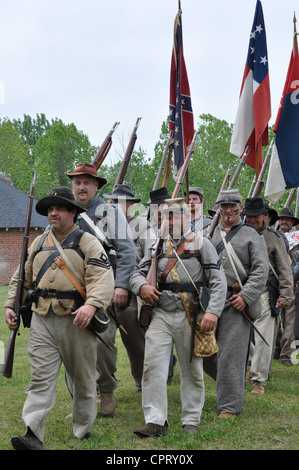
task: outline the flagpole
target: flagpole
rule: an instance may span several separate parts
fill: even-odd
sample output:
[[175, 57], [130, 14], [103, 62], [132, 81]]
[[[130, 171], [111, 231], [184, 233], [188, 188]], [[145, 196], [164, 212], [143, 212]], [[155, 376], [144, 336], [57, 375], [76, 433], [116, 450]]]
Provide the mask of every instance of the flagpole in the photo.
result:
[[294, 16], [293, 20], [294, 26], [294, 33], [293, 50], [293, 55], [295, 56], [296, 51], [298, 48], [297, 37], [298, 33], [297, 32], [296, 25], [297, 21], [295, 11], [294, 12]]

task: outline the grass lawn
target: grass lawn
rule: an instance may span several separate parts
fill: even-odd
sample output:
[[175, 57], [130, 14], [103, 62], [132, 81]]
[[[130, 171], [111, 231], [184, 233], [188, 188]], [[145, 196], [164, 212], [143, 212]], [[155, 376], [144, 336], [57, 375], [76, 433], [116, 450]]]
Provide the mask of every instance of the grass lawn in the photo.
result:
[[[118, 359], [118, 370], [116, 375], [119, 384], [115, 393], [118, 401], [118, 405], [114, 417], [106, 418], [97, 416], [90, 440], [80, 441], [73, 436], [71, 420], [65, 418], [71, 411], [71, 401], [65, 384], [63, 368], [59, 376], [55, 406], [48, 417], [44, 442], [44, 450], [125, 450], [138, 451], [142, 450], [161, 451], [230, 450], [298, 450], [299, 382], [299, 353], [295, 358], [296, 364], [289, 367], [284, 366], [278, 361], [274, 360], [272, 373], [263, 396], [250, 395], [251, 386], [247, 385], [243, 413], [238, 417], [225, 421], [219, 419], [217, 413], [215, 383], [205, 375], [206, 399], [198, 435], [183, 434], [180, 421], [180, 401], [179, 368], [176, 364], [173, 382], [168, 388], [169, 416], [170, 429], [165, 437], [141, 439], [133, 434], [133, 429], [144, 424], [141, 402], [141, 396], [136, 394], [134, 385], [130, 373], [128, 360], [119, 335], [117, 333]], [[20, 334], [17, 338], [13, 374], [11, 379], [0, 376], [1, 405], [0, 410], [0, 450], [11, 450], [10, 437], [15, 434], [24, 434], [25, 428], [22, 419], [22, 410], [30, 377], [30, 366], [27, 358], [28, 330], [20, 326]], [[3, 305], [7, 292], [7, 286], [1, 286], [0, 291], [0, 340], [6, 348], [9, 332], [4, 320]]]

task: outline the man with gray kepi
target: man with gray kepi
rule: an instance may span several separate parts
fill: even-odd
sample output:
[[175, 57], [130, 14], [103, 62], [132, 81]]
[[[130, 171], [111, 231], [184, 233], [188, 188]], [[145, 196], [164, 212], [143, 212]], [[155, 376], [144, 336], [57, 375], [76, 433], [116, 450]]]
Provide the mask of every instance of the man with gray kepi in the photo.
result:
[[[48, 216], [49, 230], [35, 239], [28, 250], [28, 257], [25, 265], [24, 290], [31, 294], [32, 304], [32, 315], [28, 351], [31, 368], [31, 378], [23, 411], [23, 419], [28, 430], [24, 436], [13, 436], [12, 441], [13, 447], [18, 450], [42, 450], [47, 415], [55, 404], [55, 398], [57, 379], [62, 363], [73, 384], [73, 432], [76, 438], [88, 439], [97, 414], [96, 393], [96, 380], [97, 338], [90, 328], [96, 314], [103, 315], [111, 300], [113, 293], [113, 271], [102, 246], [93, 236], [80, 230], [75, 223], [77, 215], [85, 210], [75, 200], [71, 190], [66, 187], [55, 187], [48, 196], [38, 201], [35, 209], [40, 215]], [[5, 305], [5, 319], [10, 329], [16, 328], [16, 314], [13, 310], [19, 275], [18, 268], [11, 281], [8, 295]]]
[[199, 187], [189, 187], [189, 195], [190, 219], [190, 226], [192, 231], [198, 232], [200, 231], [204, 236], [208, 233], [208, 228], [212, 221], [209, 217], [203, 215], [202, 210], [204, 199], [203, 190]]
[[251, 226], [243, 223], [240, 214], [243, 208], [241, 195], [237, 189], [227, 189], [221, 191], [217, 201], [220, 212], [220, 220], [212, 236], [212, 241], [218, 254], [227, 279], [227, 296], [225, 306], [217, 326], [216, 336], [219, 349], [218, 354], [204, 360], [204, 369], [210, 376], [216, 380], [217, 400], [217, 405], [220, 418], [226, 419], [241, 414], [245, 395], [245, 384], [247, 361], [250, 341], [251, 325], [242, 314], [244, 310], [253, 321], [261, 315], [260, 297], [266, 285], [269, 269], [267, 249], [264, 238]]
[[245, 206], [241, 215], [246, 215], [246, 222], [256, 228], [260, 234], [264, 236], [267, 247], [269, 260], [269, 275], [266, 287], [261, 296], [262, 309], [261, 316], [254, 323], [269, 345], [265, 344], [258, 334], [254, 333], [254, 348], [251, 360], [251, 364], [249, 376], [253, 386], [251, 394], [263, 394], [265, 385], [270, 373], [272, 360], [272, 353], [274, 340], [275, 324], [279, 320], [280, 314], [280, 309], [284, 309], [294, 300], [293, 285], [293, 276], [290, 259], [287, 255], [284, 241], [277, 231], [272, 228], [267, 226], [264, 221], [264, 215], [268, 210], [265, 206], [262, 199], [258, 197], [246, 199]]
[[[78, 165], [72, 173], [66, 173], [72, 182], [73, 191], [76, 201], [86, 209], [86, 214], [78, 217], [77, 223], [82, 230], [87, 231], [101, 239], [104, 247], [108, 247], [111, 253], [111, 248], [115, 250], [115, 262], [111, 261], [114, 266], [115, 281], [112, 307], [125, 308], [129, 302], [129, 277], [135, 266], [135, 248], [125, 216], [120, 206], [106, 203], [97, 194], [98, 189], [106, 184], [106, 179], [98, 176], [96, 169], [93, 165], [84, 163]], [[117, 349], [115, 345], [115, 336], [117, 328], [116, 321], [112, 317], [108, 329], [101, 335], [104, 340], [113, 350], [110, 349], [101, 342], [97, 342], [98, 354], [98, 390], [102, 415], [109, 416], [114, 412], [117, 404], [114, 391], [117, 387], [117, 381], [115, 377], [117, 357]]]

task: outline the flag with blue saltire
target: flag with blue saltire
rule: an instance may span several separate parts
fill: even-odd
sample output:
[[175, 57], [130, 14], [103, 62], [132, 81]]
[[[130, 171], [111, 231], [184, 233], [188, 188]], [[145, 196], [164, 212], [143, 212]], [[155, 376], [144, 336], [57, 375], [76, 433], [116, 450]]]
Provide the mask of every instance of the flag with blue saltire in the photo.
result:
[[299, 187], [299, 58], [296, 28], [294, 29], [294, 42], [282, 96], [274, 128], [276, 134], [271, 157], [265, 191], [265, 198], [274, 204], [281, 198], [287, 189]]
[[235, 155], [241, 158], [249, 145], [250, 150], [246, 159], [245, 163], [259, 172], [262, 166], [262, 147], [269, 144], [268, 133], [268, 125], [271, 115], [271, 105], [269, 71], [266, 33], [262, 5], [260, 0], [257, 0], [253, 24], [251, 31], [248, 52], [243, 77], [239, 99], [239, 104], [231, 141], [230, 152]]
[[189, 84], [183, 51], [182, 28], [182, 12], [180, 9], [176, 16], [174, 24], [174, 39], [171, 62], [170, 87], [169, 131], [174, 131], [174, 161], [173, 176], [176, 179], [183, 164], [194, 135], [194, 129], [193, 112], [192, 108]]

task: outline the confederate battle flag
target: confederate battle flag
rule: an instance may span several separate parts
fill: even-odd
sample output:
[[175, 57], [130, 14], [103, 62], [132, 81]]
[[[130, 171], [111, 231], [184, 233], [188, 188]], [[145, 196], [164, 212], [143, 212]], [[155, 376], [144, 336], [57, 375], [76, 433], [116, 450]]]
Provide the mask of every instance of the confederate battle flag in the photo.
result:
[[183, 52], [182, 29], [181, 15], [183, 11], [179, 10], [176, 16], [174, 24], [174, 41], [172, 53], [170, 83], [170, 100], [169, 123], [169, 131], [174, 131], [174, 164], [173, 175], [176, 180], [180, 169], [183, 164], [194, 135], [193, 113], [192, 109], [189, 85], [185, 62]]

